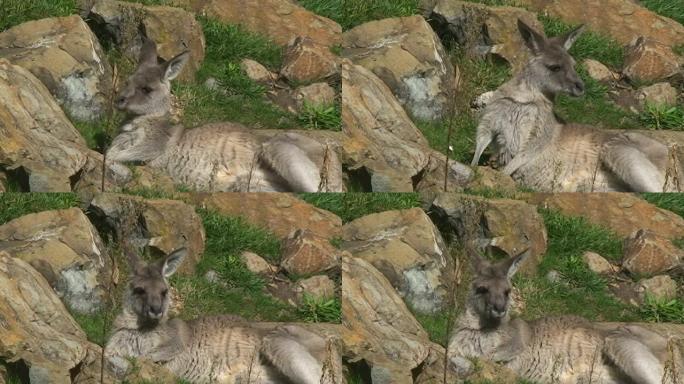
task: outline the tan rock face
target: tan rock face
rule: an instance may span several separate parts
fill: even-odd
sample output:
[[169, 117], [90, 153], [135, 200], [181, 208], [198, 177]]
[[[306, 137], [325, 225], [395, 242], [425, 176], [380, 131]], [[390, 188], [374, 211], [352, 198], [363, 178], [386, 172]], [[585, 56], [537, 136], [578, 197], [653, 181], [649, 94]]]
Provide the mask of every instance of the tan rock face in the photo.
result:
[[454, 69], [440, 41], [424, 18], [419, 15], [405, 18], [395, 18], [369, 22], [356, 27], [343, 34], [343, 56], [371, 71], [382, 80], [411, 115], [422, 120], [437, 120], [447, 112], [450, 98], [454, 93], [455, 82], [454, 77]]
[[596, 60], [590, 59], [585, 59], [582, 63], [588, 74], [591, 78], [600, 82], [608, 82], [615, 81], [619, 79], [619, 75], [615, 73], [605, 65]]
[[294, 2], [286, 0], [262, 0], [258, 1], [246, 0], [189, 0], [191, 7], [197, 12], [224, 22], [242, 25], [252, 32], [266, 35], [279, 45], [286, 45], [293, 39], [300, 36], [309, 38], [319, 44], [326, 46], [332, 46], [339, 43], [342, 30], [339, 24], [327, 18], [315, 14], [298, 5]]
[[335, 284], [327, 275], [318, 275], [297, 282], [294, 286], [294, 290], [300, 303], [306, 295], [307, 295], [316, 299], [327, 299], [335, 297]]
[[670, 47], [655, 40], [639, 38], [628, 47], [625, 56], [625, 62], [623, 74], [632, 80], [649, 82], [663, 80], [676, 74], [680, 71], [680, 58], [674, 53]]
[[334, 248], [330, 243], [328, 239], [318, 236], [309, 230], [303, 230], [299, 229], [294, 231], [283, 241], [281, 249], [282, 255], [281, 267], [291, 275], [309, 275], [319, 273], [327, 270], [339, 265], [339, 251]]
[[355, 257], [368, 261], [380, 271], [413, 309], [422, 313], [434, 313], [442, 308], [447, 291], [446, 270], [453, 265], [441, 235], [429, 218], [419, 207], [407, 210], [382, 212], [365, 216], [344, 225], [341, 248], [349, 252]]
[[85, 359], [87, 350], [86, 336], [73, 319], [45, 279], [25, 261], [10, 257], [6, 252], [0, 252], [0, 323], [0, 357], [6, 361], [23, 360], [29, 367], [30, 382], [66, 384], [72, 383], [69, 370], [74, 368]]
[[339, 58], [331, 52], [328, 46], [317, 44], [310, 39], [298, 37], [288, 44], [284, 54], [283, 62], [283, 66], [280, 71], [281, 75], [292, 82], [305, 83], [309, 83], [322, 80], [333, 76], [339, 73], [340, 68], [339, 63]]
[[[529, 247], [531, 253], [521, 267], [520, 272], [529, 275], [535, 274], [547, 248], [547, 234], [543, 219], [538, 213], [535, 206], [518, 200], [500, 199], [487, 199], [475, 196], [454, 194], [441, 194], [432, 203], [431, 209], [441, 220], [445, 220], [456, 232], [461, 237], [477, 239], [480, 245], [487, 245], [509, 256], [514, 256]], [[467, 226], [462, 223], [469, 223], [474, 225]]]
[[655, 232], [644, 230], [638, 230], [629, 236], [624, 242], [624, 251], [622, 267], [633, 275], [642, 276], [652, 276], [670, 271], [676, 268], [684, 268], [684, 251], [678, 248], [665, 238], [660, 236]]
[[335, 91], [331, 86], [326, 83], [315, 83], [310, 85], [297, 88], [294, 92], [294, 98], [297, 103], [297, 107], [301, 110], [306, 105], [316, 106], [327, 105], [331, 105], [335, 102], [336, 96]]
[[87, 149], [84, 140], [67, 118], [46, 87], [27, 70], [4, 59], [0, 59], [0, 143], [0, 163], [8, 169], [22, 168], [29, 174], [29, 186], [32, 192], [67, 192], [71, 190], [69, 177], [74, 175], [86, 164], [86, 157], [84, 153]]
[[26, 215], [0, 226], [0, 248], [7, 252], [10, 256], [22, 259], [39, 271], [73, 311], [83, 313], [91, 313], [101, 308], [111, 276], [112, 266], [105, 247], [96, 230], [82, 211], [78, 207], [65, 210], [47, 211]]
[[596, 253], [587, 251], [582, 256], [583, 259], [591, 271], [592, 271], [598, 274], [610, 274], [615, 273], [617, 269], [607, 260], [600, 255]]
[[240, 258], [245, 264], [248, 270], [254, 273], [261, 275], [271, 275], [278, 269], [270, 264], [270, 263], [260, 256], [254, 253], [250, 252], [243, 252], [240, 256]]
[[677, 284], [669, 275], [661, 275], [659, 276], [655, 276], [651, 278], [642, 280], [637, 283], [637, 291], [642, 301], [649, 297], [658, 300], [671, 300], [677, 297]]
[[74, 119], [91, 121], [101, 117], [106, 111], [112, 90], [112, 72], [104, 52], [97, 39], [85, 22], [77, 15], [67, 17], [51, 18], [27, 22], [11, 28], [0, 34], [0, 56], [31, 71], [50, 91], [55, 98]]
[[97, 0], [90, 9], [89, 18], [95, 23], [103, 28], [114, 38], [114, 42], [133, 60], [137, 61], [142, 43], [139, 27], [140, 22], [144, 25], [146, 36], [157, 43], [158, 55], [167, 60], [184, 51], [190, 51], [190, 59], [177, 79], [184, 82], [193, 82], [195, 74], [201, 65], [205, 54], [205, 41], [201, 26], [196, 20], [193, 14], [179, 8], [164, 6], [144, 6], [140, 4], [113, 0]]
[[674, 106], [677, 104], [678, 95], [679, 93], [676, 88], [667, 82], [663, 82], [640, 88], [636, 93], [636, 98], [643, 108], [647, 105]]
[[523, 67], [531, 57], [531, 53], [524, 43], [517, 27], [517, 19], [522, 20], [539, 31], [543, 31], [543, 26], [537, 19], [535, 14], [521, 8], [502, 6], [492, 6], [456, 0], [438, 0], [427, 12], [429, 19], [442, 39], [454, 40], [476, 55], [492, 54], [505, 60], [517, 71]]
[[264, 66], [256, 61], [249, 59], [243, 59], [241, 62], [241, 68], [249, 78], [258, 83], [263, 84], [269, 84], [277, 79], [277, 75], [269, 70]]
[[154, 251], [166, 255], [182, 247], [186, 247], [188, 251], [188, 256], [179, 269], [179, 273], [188, 275], [194, 273], [195, 267], [201, 258], [204, 251], [205, 234], [201, 219], [192, 206], [177, 200], [153, 199], [146, 199], [136, 196], [104, 193], [97, 196], [92, 200], [89, 209], [99, 216], [103, 217], [112, 228], [117, 228], [129, 216], [137, 219], [132, 221], [137, 226], [131, 230], [134, 234], [127, 240], [134, 246], [148, 246]]
[[528, 202], [539, 205], [543, 207], [557, 210], [566, 215], [585, 217], [590, 223], [608, 228], [615, 232], [620, 236], [626, 237], [640, 229], [650, 230], [667, 239], [675, 239], [684, 237], [684, 219], [669, 211], [661, 209], [632, 194], [618, 193], [596, 193], [580, 194], [576, 193], [556, 194], [534, 193], [527, 198]]
[[591, 30], [606, 34], [623, 44], [627, 44], [637, 37], [642, 36], [657, 40], [669, 46], [684, 44], [684, 26], [668, 18], [659, 15], [641, 6], [637, 2], [628, 0], [523, 0], [518, 2], [536, 12], [543, 12], [551, 16], [573, 24], [586, 23]]
[[297, 229], [306, 229], [315, 235], [329, 240], [339, 235], [342, 224], [341, 219], [332, 213], [315, 207], [301, 200], [290, 194], [282, 193], [215, 193], [213, 194], [192, 194], [191, 199], [196, 205], [219, 212], [224, 215], [235, 216], [241, 216], [251, 224], [265, 228], [271, 231], [277, 236], [282, 239], [286, 237], [293, 231]]

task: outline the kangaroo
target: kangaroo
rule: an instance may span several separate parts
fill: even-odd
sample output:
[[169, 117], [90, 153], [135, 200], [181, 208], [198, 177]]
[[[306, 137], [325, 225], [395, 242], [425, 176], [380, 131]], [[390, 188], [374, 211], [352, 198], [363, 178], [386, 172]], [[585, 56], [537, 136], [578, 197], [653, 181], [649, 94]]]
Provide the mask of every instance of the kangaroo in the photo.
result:
[[145, 162], [151, 167], [160, 169], [168, 174], [175, 182], [199, 191], [249, 191], [340, 192], [344, 190], [340, 160], [335, 153], [319, 142], [294, 132], [281, 133], [266, 141], [260, 140], [241, 125], [227, 122], [211, 124], [188, 130], [171, 122], [171, 92], [170, 83], [181, 71], [189, 57], [189, 52], [183, 52], [167, 61], [158, 57], [156, 43], [149, 39], [144, 39], [137, 67], [118, 94], [114, 105], [133, 118], [123, 126], [106, 153], [106, 159], [117, 177], [130, 178], [130, 172], [121, 162]]
[[511, 319], [509, 312], [510, 304], [511, 280], [520, 264], [529, 253], [527, 251], [517, 256], [497, 263], [491, 263], [474, 253], [472, 257], [474, 266], [474, 276], [464, 311], [455, 321], [454, 332], [450, 338], [447, 354], [452, 364], [462, 373], [471, 370], [469, 358], [483, 358], [503, 364], [525, 379], [542, 384], [548, 383], [571, 384], [579, 383], [610, 384], [629, 383], [638, 384], [680, 383], [682, 379], [665, 375], [665, 362], [676, 362], [679, 366], [677, 372], [684, 368], [681, 353], [675, 352], [678, 356], [671, 356], [668, 350], [668, 338], [637, 324], [627, 324], [593, 323], [579, 317], [544, 318], [528, 322], [521, 319]]
[[186, 322], [178, 318], [168, 319], [170, 302], [168, 278], [175, 272], [186, 256], [187, 250], [183, 248], [172, 253], [163, 260], [147, 264], [142, 262], [135, 256], [129, 255], [133, 271], [124, 296], [121, 314], [117, 316], [113, 324], [113, 333], [106, 344], [104, 353], [108, 366], [115, 375], [122, 378], [128, 370], [130, 358], [145, 358], [162, 365], [180, 378], [193, 383], [267, 384], [341, 384], [343, 380], [341, 372], [341, 359], [335, 350], [331, 352], [324, 338], [297, 325], [283, 325], [273, 329], [260, 328], [236, 316], [227, 315], [201, 318]]
[[594, 127], [576, 124], [562, 124], [553, 113], [553, 103], [557, 95], [563, 93], [578, 97], [584, 94], [585, 86], [574, 68], [576, 63], [568, 51], [583, 31], [583, 25], [562, 36], [547, 39], [519, 19], [518, 28], [527, 46], [532, 51], [533, 56], [522, 71], [489, 95], [476, 136], [476, 150], [471, 165], [476, 166], [485, 149], [493, 142], [498, 163], [504, 166], [503, 171], [524, 185], [540, 191], [586, 192], [611, 191], [661, 192], [665, 189], [668, 149], [666, 145], [636, 132], [605, 131]]

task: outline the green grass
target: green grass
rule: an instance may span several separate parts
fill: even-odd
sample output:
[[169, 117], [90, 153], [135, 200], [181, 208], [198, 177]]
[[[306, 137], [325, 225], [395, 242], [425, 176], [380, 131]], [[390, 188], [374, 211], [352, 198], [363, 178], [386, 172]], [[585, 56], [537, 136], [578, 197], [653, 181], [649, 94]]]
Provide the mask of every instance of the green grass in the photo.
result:
[[303, 106], [302, 110], [298, 116], [298, 121], [303, 128], [310, 129], [341, 130], [341, 107], [339, 103], [335, 103], [331, 105], [311, 105], [305, 102]]
[[449, 315], [447, 311], [435, 314], [427, 314], [413, 313], [416, 319], [422, 326], [424, 330], [428, 333], [430, 340], [443, 346], [448, 345], [448, 338], [447, 331], [449, 328]]
[[671, 130], [676, 130], [680, 131], [684, 130], [684, 108], [677, 106], [672, 107], [668, 106], [647, 104], [645, 110], [639, 117], [640, 122], [649, 128], [658, 130], [662, 129]]
[[299, 0], [300, 4], [313, 12], [331, 19], [339, 23], [345, 31], [354, 27], [369, 21], [395, 17], [399, 17], [410, 16], [418, 13], [419, 0], [310, 0]]
[[0, 31], [3, 31], [11, 27], [27, 21], [51, 17], [67, 16], [78, 13], [77, 0], [0, 0], [0, 9], [2, 9], [2, 13], [0, 13]]
[[682, 193], [677, 194], [673, 193], [645, 193], [640, 196], [650, 203], [655, 205], [660, 208], [671, 211], [680, 216], [684, 218], [684, 194]]
[[650, 322], [655, 322], [684, 323], [684, 303], [681, 299], [665, 300], [653, 298], [647, 295], [644, 303], [639, 310], [642, 320]]
[[65, 209], [79, 206], [80, 201], [76, 195], [71, 193], [2, 193], [0, 196], [0, 225], [24, 215], [49, 210]]
[[298, 307], [297, 312], [301, 320], [308, 322], [319, 323], [341, 323], [341, 302], [339, 298], [315, 298], [305, 293], [302, 304]]
[[680, 24], [684, 24], [684, 3], [680, 1], [666, 0], [640, 0], [641, 5], [659, 14], [670, 18], [680, 23]]
[[346, 193], [342, 194], [334, 193], [313, 193], [309, 194], [300, 194], [299, 197], [303, 200], [319, 208], [327, 210], [339, 216], [345, 223], [369, 214], [393, 210], [407, 209], [421, 206], [421, 202], [419, 194], [415, 193]]

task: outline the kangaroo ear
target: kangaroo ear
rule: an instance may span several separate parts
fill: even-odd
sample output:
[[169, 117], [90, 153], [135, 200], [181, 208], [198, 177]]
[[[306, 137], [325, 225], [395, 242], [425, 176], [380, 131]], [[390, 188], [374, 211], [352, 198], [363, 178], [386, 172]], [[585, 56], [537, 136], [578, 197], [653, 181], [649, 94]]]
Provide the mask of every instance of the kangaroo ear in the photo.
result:
[[517, 23], [519, 31], [525, 43], [532, 52], [536, 55], [541, 51], [544, 46], [546, 41], [545, 37], [540, 34], [520, 19], [518, 19]]
[[586, 26], [583, 24], [573, 30], [569, 32], [561, 39], [563, 46], [566, 50], [570, 50], [570, 49], [582, 33], [586, 30]]
[[507, 269], [507, 274], [508, 280], [512, 278], [518, 270], [521, 264], [531, 253], [529, 247], [522, 251], [522, 252], [506, 261], [508, 265], [504, 264]]
[[143, 44], [141, 48], [138, 63], [139, 66], [144, 65], [157, 65], [157, 46], [155, 42], [147, 37], [143, 37]]
[[164, 73], [164, 80], [172, 80], [176, 78], [180, 73], [187, 62], [189, 58], [189, 51], [185, 51], [174, 57], [164, 64], [165, 68]]
[[180, 248], [169, 255], [164, 261], [162, 268], [162, 275], [166, 278], [168, 278], [174, 274], [188, 253], [187, 248]]

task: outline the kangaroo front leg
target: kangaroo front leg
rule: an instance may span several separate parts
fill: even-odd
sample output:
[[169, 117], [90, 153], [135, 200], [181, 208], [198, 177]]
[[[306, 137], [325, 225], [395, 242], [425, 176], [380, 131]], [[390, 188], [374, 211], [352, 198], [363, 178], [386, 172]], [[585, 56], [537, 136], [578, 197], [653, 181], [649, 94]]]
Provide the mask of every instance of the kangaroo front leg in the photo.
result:
[[664, 174], [649, 160], [647, 156], [637, 148], [627, 145], [619, 144], [615, 145], [604, 146], [601, 158], [602, 163], [625, 183], [635, 192], [662, 192], [665, 182]]
[[604, 354], [627, 376], [635, 383], [644, 384], [661, 384], [664, 376], [664, 368], [662, 364], [650, 350], [646, 345], [637, 340], [617, 334], [606, 338], [603, 350]]
[[322, 363], [325, 359], [325, 355], [319, 356], [315, 356], [311, 353], [321, 354], [320, 349], [321, 345], [316, 345], [315, 352], [307, 348], [307, 343], [321, 344], [325, 344], [324, 338], [306, 331], [308, 337], [312, 337], [314, 339], [306, 340], [299, 340], [298, 332], [293, 333], [289, 328], [286, 327], [277, 329], [263, 339], [262, 343], [261, 352], [279, 371], [294, 383], [299, 384], [320, 384], [323, 373], [323, 365]]
[[318, 166], [314, 163], [304, 150], [290, 141], [274, 138], [262, 146], [261, 159], [265, 161], [268, 165], [273, 170], [286, 181], [294, 192], [318, 192], [321, 179], [320, 170]]

